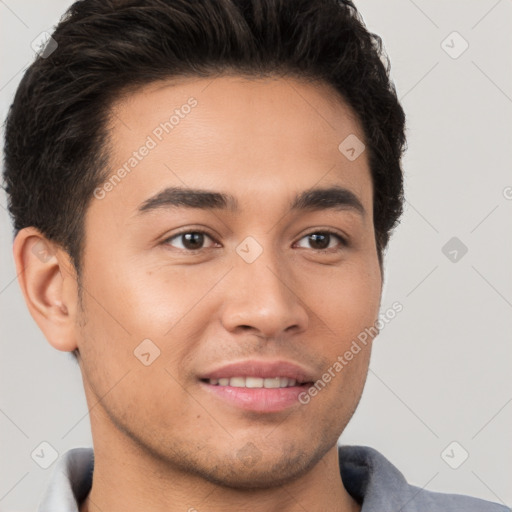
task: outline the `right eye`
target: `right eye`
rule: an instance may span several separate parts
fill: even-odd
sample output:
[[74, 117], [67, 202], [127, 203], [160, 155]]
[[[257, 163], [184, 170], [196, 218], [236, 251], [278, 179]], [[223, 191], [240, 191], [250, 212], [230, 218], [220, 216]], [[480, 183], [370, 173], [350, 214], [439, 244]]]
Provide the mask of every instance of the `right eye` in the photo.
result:
[[[210, 235], [203, 231], [197, 230], [189, 230], [180, 232], [169, 237], [162, 242], [165, 245], [170, 245], [180, 250], [189, 252], [196, 251], [210, 247], [204, 247], [205, 239], [210, 239], [213, 243], [214, 241]], [[179, 242], [170, 243], [175, 240]]]

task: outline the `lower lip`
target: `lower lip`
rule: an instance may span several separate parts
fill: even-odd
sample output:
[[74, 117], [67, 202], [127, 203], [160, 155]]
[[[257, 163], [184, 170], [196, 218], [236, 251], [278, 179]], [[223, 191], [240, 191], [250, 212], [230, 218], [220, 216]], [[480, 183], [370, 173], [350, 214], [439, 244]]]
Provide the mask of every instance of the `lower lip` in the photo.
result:
[[246, 410], [260, 412], [279, 412], [299, 403], [298, 396], [308, 388], [309, 384], [294, 386], [283, 388], [252, 388], [212, 385], [201, 380], [201, 385], [209, 392], [229, 403], [241, 409]]

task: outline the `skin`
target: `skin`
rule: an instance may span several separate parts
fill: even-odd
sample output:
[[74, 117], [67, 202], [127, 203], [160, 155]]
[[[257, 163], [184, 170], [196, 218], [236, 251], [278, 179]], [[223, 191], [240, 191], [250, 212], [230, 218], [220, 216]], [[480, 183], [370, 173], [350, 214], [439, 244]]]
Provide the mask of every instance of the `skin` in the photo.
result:
[[[307, 405], [295, 404], [285, 411], [274, 413], [246, 412], [204, 392], [197, 375], [224, 363], [249, 359], [282, 359], [298, 363], [320, 378], [360, 333], [378, 319], [382, 282], [375, 243], [372, 182], [366, 152], [351, 162], [337, 148], [350, 133], [364, 141], [363, 129], [351, 110], [328, 85], [287, 78], [250, 79], [227, 75], [216, 78], [154, 83], [124, 97], [114, 105], [111, 128], [111, 170], [118, 169], [172, 111], [194, 96], [198, 104], [104, 199], [92, 199], [85, 218], [86, 240], [82, 271], [82, 307], [74, 269], [66, 252], [49, 242], [33, 227], [23, 229], [15, 239], [14, 254], [20, 282], [29, 310], [53, 348], [64, 351], [77, 349], [90, 416], [95, 454], [93, 486], [80, 511], [242, 511], [355, 511], [361, 508], [345, 490], [338, 468], [337, 440], [356, 409], [366, 379], [371, 342]], [[186, 186], [230, 193], [239, 200], [241, 212], [164, 207], [139, 216], [136, 209], [148, 198], [168, 186]], [[352, 191], [366, 209], [363, 216], [351, 209], [290, 212], [289, 203], [295, 194], [313, 187], [339, 185]], [[178, 230], [204, 228], [213, 235], [196, 254], [187, 253], [182, 236], [169, 240]], [[331, 237], [329, 254], [321, 253], [306, 235], [330, 228], [349, 239], [348, 247]], [[250, 265], [234, 249], [248, 236], [255, 238], [264, 252]], [[152, 339], [161, 355], [146, 367], [133, 354], [143, 339]], [[32, 250], [36, 242], [47, 247], [49, 258], [39, 259]], [[243, 459], [249, 450], [254, 459]]]

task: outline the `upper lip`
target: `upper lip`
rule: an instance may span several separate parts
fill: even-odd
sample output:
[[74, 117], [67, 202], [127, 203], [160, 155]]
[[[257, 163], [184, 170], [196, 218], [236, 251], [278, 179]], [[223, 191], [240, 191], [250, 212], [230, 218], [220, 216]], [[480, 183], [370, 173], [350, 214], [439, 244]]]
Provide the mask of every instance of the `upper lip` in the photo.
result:
[[314, 380], [312, 373], [295, 363], [280, 360], [276, 361], [252, 360], [243, 361], [228, 364], [203, 374], [198, 377], [201, 379], [215, 379], [236, 377], [245, 376], [265, 378], [286, 377], [290, 379], [294, 379], [299, 383], [313, 382]]

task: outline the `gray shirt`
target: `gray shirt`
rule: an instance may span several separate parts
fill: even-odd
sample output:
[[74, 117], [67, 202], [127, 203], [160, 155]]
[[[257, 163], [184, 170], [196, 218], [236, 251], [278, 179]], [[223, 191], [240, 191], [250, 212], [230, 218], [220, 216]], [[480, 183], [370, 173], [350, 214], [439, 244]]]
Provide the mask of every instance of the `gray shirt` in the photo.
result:
[[[340, 472], [345, 488], [362, 506], [362, 512], [508, 512], [512, 510], [501, 505], [463, 495], [445, 494], [428, 491], [408, 484], [401, 472], [381, 454], [373, 448], [361, 446], [340, 446], [339, 450]], [[93, 448], [74, 448], [64, 453], [58, 461], [51, 476], [49, 484], [36, 512], [78, 512], [78, 504], [84, 500], [91, 488], [94, 463]]]

